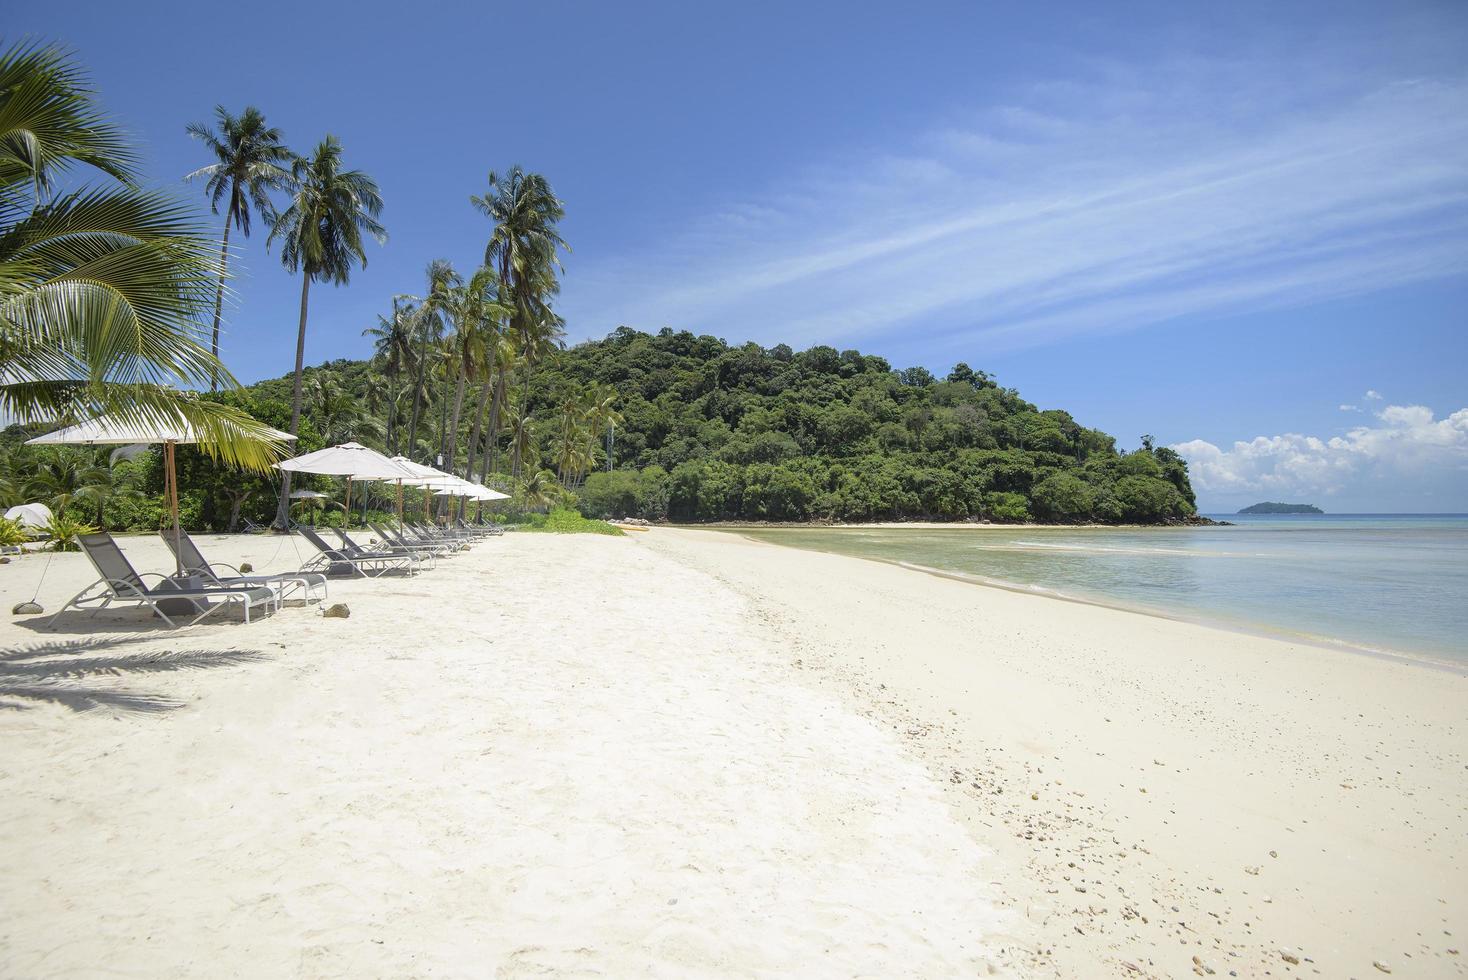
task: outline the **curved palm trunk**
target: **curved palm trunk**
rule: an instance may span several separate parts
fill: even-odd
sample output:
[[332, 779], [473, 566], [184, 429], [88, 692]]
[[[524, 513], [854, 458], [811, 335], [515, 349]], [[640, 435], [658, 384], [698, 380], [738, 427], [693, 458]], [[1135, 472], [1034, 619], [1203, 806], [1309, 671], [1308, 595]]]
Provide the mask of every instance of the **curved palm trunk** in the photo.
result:
[[385, 441], [389, 449], [389, 455], [398, 455], [396, 426], [397, 406], [397, 399], [401, 386], [396, 372], [392, 377], [392, 385], [389, 392], [387, 410]]
[[[229, 213], [227, 210], [221, 249], [220, 271], [213, 316], [211, 350], [217, 365], [219, 358], [219, 342], [222, 311], [222, 302], [228, 263], [228, 248], [231, 226]], [[211, 392], [218, 391], [218, 369], [216, 365], [211, 370]]]
[[[532, 362], [527, 359], [522, 374], [520, 410], [522, 415], [529, 410], [529, 393]], [[522, 462], [517, 445], [513, 466], [512, 475], [518, 476]]]
[[487, 478], [488, 474], [494, 470], [498, 447], [498, 435], [506, 388], [505, 370], [502, 365], [498, 370], [490, 410], [489, 420], [484, 437], [485, 443], [480, 482]]
[[444, 453], [448, 470], [453, 473], [457, 448], [457, 441], [466, 386], [466, 377], [461, 371], [456, 383], [455, 395], [450, 424], [446, 432], [446, 438], [444, 446]]
[[410, 426], [407, 455], [411, 456], [416, 448], [418, 430], [425, 392], [424, 379], [426, 364], [426, 350], [429, 325], [429, 318], [425, 315], [422, 331], [419, 338], [418, 353], [418, 362], [415, 382], [413, 407]]
[[[301, 295], [299, 321], [292, 400], [292, 415], [290, 429], [291, 435], [298, 435], [302, 400], [304, 352], [307, 325], [309, 286], [311, 278], [309, 273], [303, 271], [303, 283]], [[289, 471], [282, 471], [280, 496], [274, 526], [282, 531], [288, 528], [288, 514], [291, 477]]]
[[465, 468], [466, 478], [474, 479], [474, 469], [479, 448], [480, 438], [491, 389], [491, 380], [487, 375], [481, 386], [476, 408], [474, 414], [474, 419], [466, 449], [466, 464]]
[[440, 387], [438, 399], [439, 405], [440, 423], [437, 442], [440, 448], [440, 454], [444, 453], [444, 445], [448, 414], [447, 378], [446, 375]]

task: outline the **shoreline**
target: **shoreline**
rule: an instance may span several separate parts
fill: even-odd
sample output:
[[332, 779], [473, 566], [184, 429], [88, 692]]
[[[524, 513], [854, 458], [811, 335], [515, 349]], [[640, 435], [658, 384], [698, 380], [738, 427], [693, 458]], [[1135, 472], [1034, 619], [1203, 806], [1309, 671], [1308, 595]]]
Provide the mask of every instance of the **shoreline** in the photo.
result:
[[680, 530], [867, 530], [881, 529], [942, 530], [956, 529], [982, 531], [994, 530], [1169, 530], [1232, 526], [1231, 522], [1199, 516], [1199, 520], [1152, 524], [1133, 524], [1006, 522], [958, 520], [950, 521], [918, 520], [907, 521], [835, 522], [807, 521], [803, 522], [715, 521], [700, 523], [683, 523], [671, 522], [653, 523], [648, 526]]
[[1468, 678], [1384, 658], [1339, 656], [1335, 651], [1025, 592], [992, 589], [883, 562], [797, 549], [720, 532], [672, 531], [637, 541], [715, 575], [754, 605], [784, 638], [799, 676], [888, 724], [923, 759], [965, 824], [1000, 857], [998, 887], [1006, 905], [1023, 915], [1031, 942], [1024, 966], [1036, 976], [1375, 975], [1378, 962], [1400, 976], [1468, 976], [1454, 928], [1468, 905], [1468, 872], [1454, 843], [1468, 833], [1461, 707], [1468, 702]]
[[[416, 577], [332, 582], [330, 600], [350, 603], [349, 620], [291, 608], [248, 625], [218, 621], [166, 632], [127, 612], [68, 618], [48, 633], [37, 618], [0, 621], [0, 700], [44, 694], [0, 716], [0, 777], [8, 818], [0, 824], [0, 875], [21, 902], [0, 925], [0, 970], [17, 976], [94, 967], [192, 977], [247, 970], [300, 976], [498, 972], [748, 976], [820, 971], [843, 975], [1184, 976], [1371, 976], [1378, 961], [1402, 977], [1468, 976], [1455, 931], [1468, 906], [1464, 677], [933, 575], [889, 563], [794, 549], [719, 531], [657, 529], [638, 535], [504, 535]], [[94, 577], [82, 554], [2, 566], [0, 591], [27, 599], [44, 570], [48, 608]], [[200, 536], [206, 555], [279, 572], [296, 560], [290, 537]], [[124, 544], [139, 569], [168, 563], [157, 536]], [[522, 595], [563, 596], [554, 615]]]
[[[863, 561], [871, 561], [976, 586], [1151, 617], [1256, 638], [1303, 644], [1321, 649], [1422, 667], [1468, 677], [1468, 663], [1411, 651], [1372, 647], [1340, 639], [1309, 634], [1261, 623], [1249, 623], [1175, 613], [1161, 608], [1128, 603], [1101, 596], [1084, 596], [1039, 586], [923, 565], [918, 563], [867, 555], [847, 555], [815, 549], [796, 549], [822, 554], [831, 554]], [[739, 533], [750, 528], [715, 528], [722, 533], [734, 533], [753, 543], [766, 543]], [[782, 544], [777, 547], [796, 547]]]

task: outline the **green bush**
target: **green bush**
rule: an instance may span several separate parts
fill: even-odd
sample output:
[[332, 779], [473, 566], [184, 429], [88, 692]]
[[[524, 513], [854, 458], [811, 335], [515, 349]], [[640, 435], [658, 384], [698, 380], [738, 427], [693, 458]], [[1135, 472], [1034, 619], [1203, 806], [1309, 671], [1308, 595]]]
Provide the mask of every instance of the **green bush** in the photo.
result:
[[523, 524], [518, 525], [522, 531], [557, 533], [589, 533], [619, 536], [625, 533], [618, 528], [604, 521], [588, 519], [576, 510], [561, 508], [552, 510], [549, 514], [528, 514]]
[[95, 526], [78, 521], [68, 516], [59, 514], [54, 516], [45, 530], [51, 541], [51, 548], [56, 551], [71, 552], [81, 550], [75, 539], [78, 535], [94, 533], [98, 530]]
[[1055, 472], [1035, 484], [1031, 492], [1031, 499], [1036, 512], [1041, 517], [1058, 521], [1069, 521], [1084, 520], [1091, 515], [1094, 502], [1094, 492], [1083, 480], [1070, 473]]
[[1139, 523], [1151, 523], [1181, 517], [1191, 513], [1192, 509], [1172, 483], [1157, 476], [1124, 476], [1115, 484], [1115, 492], [1121, 508], [1123, 520]]
[[30, 537], [21, 523], [17, 521], [0, 517], [0, 546], [11, 547], [21, 545], [29, 541]]
[[1020, 522], [1029, 521], [1031, 516], [1024, 495], [1012, 492], [995, 492], [986, 495], [984, 503], [987, 514], [994, 520]]

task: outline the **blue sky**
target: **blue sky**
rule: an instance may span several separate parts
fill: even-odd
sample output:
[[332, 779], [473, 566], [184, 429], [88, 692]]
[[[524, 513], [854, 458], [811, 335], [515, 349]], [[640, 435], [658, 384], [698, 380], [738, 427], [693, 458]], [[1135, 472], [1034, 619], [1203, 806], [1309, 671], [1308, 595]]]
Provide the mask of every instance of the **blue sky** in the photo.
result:
[[[567, 203], [570, 255], [561, 305], [573, 339], [601, 335], [618, 325], [685, 328], [740, 341], [852, 347], [942, 371], [958, 359], [990, 371], [1043, 407], [1059, 407], [1133, 445], [1143, 431], [1189, 454], [1205, 510], [1270, 498], [1310, 499], [1331, 510], [1468, 511], [1468, 6], [1462, 3], [1011, 4], [363, 3], [350, 6], [252, 4], [242, 23], [227, 5], [35, 3], [7, 13], [7, 38], [28, 33], [69, 44], [90, 68], [108, 106], [146, 145], [150, 172], [167, 184], [205, 162], [183, 125], [253, 103], [303, 152], [330, 130], [383, 188], [390, 239], [346, 288], [314, 288], [308, 361], [365, 353], [361, 332], [398, 292], [416, 292], [430, 258], [473, 268], [489, 229], [466, 199], [484, 190], [486, 171], [516, 163], [544, 172]], [[298, 288], [257, 235], [238, 253], [225, 359], [244, 381], [283, 374], [291, 367]]]

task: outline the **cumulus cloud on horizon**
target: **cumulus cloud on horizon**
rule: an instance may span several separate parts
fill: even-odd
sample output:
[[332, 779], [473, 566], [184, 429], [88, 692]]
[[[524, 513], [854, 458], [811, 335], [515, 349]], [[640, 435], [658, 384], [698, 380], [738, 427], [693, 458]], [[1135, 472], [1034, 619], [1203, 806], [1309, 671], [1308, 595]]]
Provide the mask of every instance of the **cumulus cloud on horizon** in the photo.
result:
[[1429, 478], [1468, 468], [1468, 408], [1458, 409], [1440, 420], [1430, 408], [1419, 405], [1387, 405], [1375, 414], [1376, 423], [1354, 427], [1342, 435], [1324, 438], [1296, 433], [1258, 437], [1223, 448], [1200, 438], [1172, 446], [1187, 460], [1194, 485], [1200, 492], [1221, 496], [1250, 493], [1296, 496], [1321, 494], [1332, 495], [1367, 481]]

